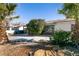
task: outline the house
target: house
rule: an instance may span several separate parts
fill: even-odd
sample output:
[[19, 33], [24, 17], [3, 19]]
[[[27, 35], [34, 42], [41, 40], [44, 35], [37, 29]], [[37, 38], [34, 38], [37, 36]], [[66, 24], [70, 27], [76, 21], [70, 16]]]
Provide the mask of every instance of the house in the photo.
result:
[[[61, 31], [59, 30], [68, 31], [72, 31], [74, 27], [75, 21], [71, 19], [65, 19], [63, 20], [58, 20], [46, 21], [46, 26], [44, 32], [45, 36], [46, 34], [49, 35], [53, 33], [55, 32], [53, 31]], [[14, 34], [15, 30], [26, 30], [27, 26], [26, 28], [26, 25], [22, 24], [14, 24], [10, 26], [9, 26], [8, 30], [5, 32], [12, 34]]]
[[9, 34], [13, 35], [17, 29], [18, 30], [20, 31], [21, 29], [22, 31], [26, 30], [26, 25], [20, 24], [21, 23], [17, 24], [13, 24], [7, 27], [6, 33], [7, 32]]
[[47, 21], [46, 24], [45, 34], [48, 33], [46, 34], [50, 34], [54, 32], [55, 31], [61, 31], [59, 30], [68, 31], [72, 31], [74, 27], [75, 21], [71, 19], [65, 19], [63, 20], [59, 20]]

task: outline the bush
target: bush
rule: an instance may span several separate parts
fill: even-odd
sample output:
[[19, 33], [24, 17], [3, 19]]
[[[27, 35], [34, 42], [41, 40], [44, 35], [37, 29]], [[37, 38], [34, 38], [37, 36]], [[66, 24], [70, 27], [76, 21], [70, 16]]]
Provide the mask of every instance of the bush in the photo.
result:
[[70, 32], [62, 31], [56, 31], [52, 36], [50, 40], [51, 40], [53, 44], [57, 44], [62, 46], [66, 45], [69, 41]]
[[27, 25], [27, 29], [29, 34], [32, 35], [38, 35], [42, 34], [43, 30], [44, 30], [45, 24], [44, 20], [40, 19], [32, 19]]

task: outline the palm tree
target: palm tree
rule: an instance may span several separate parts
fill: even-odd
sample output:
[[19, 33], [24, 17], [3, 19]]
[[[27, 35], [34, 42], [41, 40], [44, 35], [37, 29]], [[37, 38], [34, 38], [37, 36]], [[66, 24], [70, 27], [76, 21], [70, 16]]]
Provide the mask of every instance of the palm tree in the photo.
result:
[[67, 17], [65, 18], [70, 18], [75, 20], [75, 25], [73, 33], [72, 38], [75, 43], [79, 43], [79, 3], [65, 3], [64, 2], [63, 7], [60, 11], [59, 9], [59, 13], [63, 14]]
[[7, 4], [1, 3], [0, 6], [0, 42], [1, 44], [9, 41], [7, 36], [6, 31], [7, 23], [9, 23], [9, 21], [15, 18], [18, 18], [18, 16], [14, 16], [13, 18], [13, 14], [17, 5], [16, 4], [12, 4], [6, 3]]

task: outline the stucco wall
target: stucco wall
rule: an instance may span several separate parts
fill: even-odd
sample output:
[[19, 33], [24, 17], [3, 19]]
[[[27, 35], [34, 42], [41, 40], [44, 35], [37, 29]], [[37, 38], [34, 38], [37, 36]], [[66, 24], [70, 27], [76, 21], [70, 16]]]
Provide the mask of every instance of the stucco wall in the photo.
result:
[[71, 24], [75, 24], [75, 22], [73, 21], [69, 22], [60, 22], [56, 23], [54, 29], [55, 31], [62, 30], [67, 31], [71, 31]]

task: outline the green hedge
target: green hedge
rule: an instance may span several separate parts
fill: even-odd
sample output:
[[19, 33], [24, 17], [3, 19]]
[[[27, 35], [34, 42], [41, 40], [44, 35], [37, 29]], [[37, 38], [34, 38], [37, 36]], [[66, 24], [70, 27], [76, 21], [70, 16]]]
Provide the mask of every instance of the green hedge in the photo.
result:
[[67, 44], [70, 39], [69, 40], [70, 34], [72, 32], [61, 31], [58, 31], [54, 32], [54, 33], [50, 39], [53, 44], [55, 44], [62, 45], [63, 46]]

